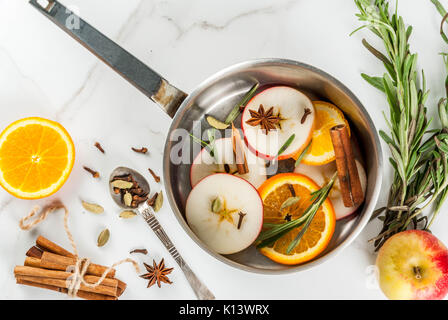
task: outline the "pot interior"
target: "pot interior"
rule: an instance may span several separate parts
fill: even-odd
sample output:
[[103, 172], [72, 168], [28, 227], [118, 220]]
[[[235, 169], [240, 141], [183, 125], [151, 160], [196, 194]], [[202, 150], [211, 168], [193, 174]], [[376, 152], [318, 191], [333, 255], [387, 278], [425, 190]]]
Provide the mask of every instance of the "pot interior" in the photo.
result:
[[[233, 266], [248, 271], [263, 273], [280, 273], [291, 272], [309, 268], [325, 260], [346, 246], [357, 236], [368, 221], [376, 204], [381, 182], [381, 152], [377, 132], [365, 109], [354, 95], [338, 81], [327, 74], [313, 67], [292, 61], [278, 60], [263, 60], [252, 62], [248, 62], [228, 68], [204, 82], [187, 98], [174, 118], [166, 144], [164, 158], [164, 171], [167, 195], [173, 210], [179, 221], [188, 234], [205, 250], [220, 260]], [[349, 121], [352, 132], [357, 138], [361, 154], [364, 155], [363, 160], [368, 179], [365, 201], [362, 207], [358, 209], [357, 214], [338, 221], [334, 235], [326, 250], [310, 262], [296, 266], [287, 266], [275, 263], [258, 252], [254, 246], [236, 254], [228, 255], [220, 255], [210, 250], [191, 230], [185, 220], [185, 203], [191, 190], [190, 179], [190, 164], [201, 148], [188, 138], [189, 132], [198, 132], [197, 137], [209, 126], [205, 119], [205, 115], [212, 115], [222, 121], [256, 81], [260, 84], [260, 90], [273, 85], [285, 85], [299, 89], [313, 100], [321, 100], [331, 102], [341, 109]], [[184, 157], [182, 162], [172, 160], [175, 155]], [[240, 128], [240, 116], [235, 123]], [[180, 131], [174, 129], [185, 129]]]

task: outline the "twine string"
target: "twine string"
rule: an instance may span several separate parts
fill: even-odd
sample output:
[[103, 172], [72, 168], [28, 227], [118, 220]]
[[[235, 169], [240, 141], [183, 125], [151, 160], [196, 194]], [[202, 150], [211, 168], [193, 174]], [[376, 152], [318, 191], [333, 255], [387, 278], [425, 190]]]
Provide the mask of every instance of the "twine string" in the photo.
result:
[[139, 266], [135, 260], [128, 258], [116, 262], [106, 269], [96, 283], [88, 283], [84, 278], [91, 262], [89, 258], [79, 258], [77, 247], [72, 234], [68, 226], [68, 220], [69, 212], [63, 203], [57, 200], [42, 209], [39, 216], [29, 223], [28, 221], [39, 212], [40, 208], [39, 206], [35, 206], [29, 214], [20, 220], [19, 225], [22, 230], [29, 230], [46, 219], [49, 214], [59, 209], [64, 209], [64, 228], [74, 253], [76, 260], [75, 265], [67, 267], [67, 271], [72, 272], [74, 274], [67, 278], [67, 282], [68, 296], [75, 297], [82, 284], [87, 287], [94, 288], [101, 284], [111, 270], [120, 265], [126, 263], [131, 263], [134, 267], [136, 272], [140, 273]]

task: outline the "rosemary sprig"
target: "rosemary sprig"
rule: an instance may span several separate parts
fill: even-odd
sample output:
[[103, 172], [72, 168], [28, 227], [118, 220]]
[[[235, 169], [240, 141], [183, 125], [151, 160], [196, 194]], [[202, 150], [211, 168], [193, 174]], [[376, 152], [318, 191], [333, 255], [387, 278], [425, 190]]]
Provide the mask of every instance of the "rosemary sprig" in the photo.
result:
[[230, 124], [237, 118], [240, 113], [240, 108], [241, 106], [245, 106], [247, 103], [252, 97], [258, 88], [260, 83], [256, 82], [251, 88], [239, 102], [239, 103], [235, 105], [231, 112], [228, 115], [225, 121], [226, 124]]
[[[426, 224], [419, 226], [419, 222], [426, 221], [421, 211], [433, 202], [439, 207], [443, 201], [442, 195], [446, 193], [448, 182], [446, 153], [443, 149], [448, 146], [446, 137], [440, 135], [445, 129], [439, 129], [434, 132], [428, 130], [427, 110], [425, 104], [429, 93], [426, 89], [425, 77], [423, 70], [421, 83], [417, 78], [417, 55], [410, 53], [408, 40], [412, 32], [412, 26], [406, 28], [402, 17], [396, 13], [389, 15], [389, 4], [387, 0], [354, 0], [359, 10], [358, 19], [365, 24], [356, 31], [366, 27], [382, 40], [384, 46], [385, 54], [374, 48], [364, 39], [363, 44], [370, 52], [382, 62], [387, 72], [381, 77], [373, 77], [362, 73], [363, 78], [373, 86], [385, 93], [389, 106], [389, 117], [384, 116], [391, 133], [380, 131], [380, 135], [389, 147], [391, 154], [389, 160], [395, 171], [387, 205], [384, 209], [377, 212], [378, 217], [383, 223], [383, 227], [378, 237], [374, 238], [377, 251], [387, 239], [394, 234], [407, 229], [413, 222], [413, 228], [429, 228]], [[434, 134], [423, 142], [425, 134]], [[442, 120], [442, 113], [438, 115]]]
[[260, 248], [271, 245], [277, 240], [290, 231], [300, 226], [304, 225], [300, 232], [288, 247], [287, 254], [289, 254], [299, 243], [315, 216], [318, 210], [326, 199], [337, 177], [337, 173], [335, 173], [328, 183], [322, 188], [312, 193], [312, 196], [311, 200], [313, 201], [310, 205], [300, 217], [294, 220], [273, 226], [272, 224], [264, 224], [263, 227], [272, 227], [269, 229], [261, 232], [257, 240], [257, 247]]

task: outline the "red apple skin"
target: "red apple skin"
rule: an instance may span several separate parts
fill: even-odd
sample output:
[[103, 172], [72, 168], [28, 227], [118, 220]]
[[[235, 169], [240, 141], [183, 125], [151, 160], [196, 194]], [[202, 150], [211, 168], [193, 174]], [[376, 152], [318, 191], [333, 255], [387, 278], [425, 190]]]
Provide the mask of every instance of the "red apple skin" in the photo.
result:
[[[441, 300], [448, 294], [448, 249], [435, 236], [428, 232], [420, 230], [408, 230], [396, 234], [387, 240], [380, 250], [376, 262], [379, 273], [379, 283], [383, 292], [389, 299], [398, 300]], [[420, 280], [416, 274], [416, 266], [420, 269]]]

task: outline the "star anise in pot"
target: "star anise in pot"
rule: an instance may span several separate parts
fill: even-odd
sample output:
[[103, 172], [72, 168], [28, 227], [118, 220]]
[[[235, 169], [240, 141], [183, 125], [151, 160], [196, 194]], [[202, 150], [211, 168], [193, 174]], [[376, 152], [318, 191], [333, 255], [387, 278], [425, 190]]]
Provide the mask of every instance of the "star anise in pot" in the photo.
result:
[[151, 266], [145, 263], [143, 263], [145, 267], [148, 272], [140, 276], [141, 277], [149, 281], [148, 284], [147, 289], [156, 283], [160, 289], [162, 281], [163, 282], [168, 284], [172, 283], [167, 276], [167, 275], [171, 273], [174, 268], [165, 268], [165, 266], [164, 259], [162, 259], [158, 265], [156, 263], [154, 259], [153, 262], [153, 266]]
[[272, 107], [265, 112], [264, 105], [260, 104], [258, 111], [253, 110], [249, 110], [251, 118], [245, 122], [252, 126], [256, 126], [260, 125], [261, 128], [266, 135], [267, 135], [270, 130], [276, 130], [279, 125], [280, 119], [279, 115], [273, 115], [274, 107]]

